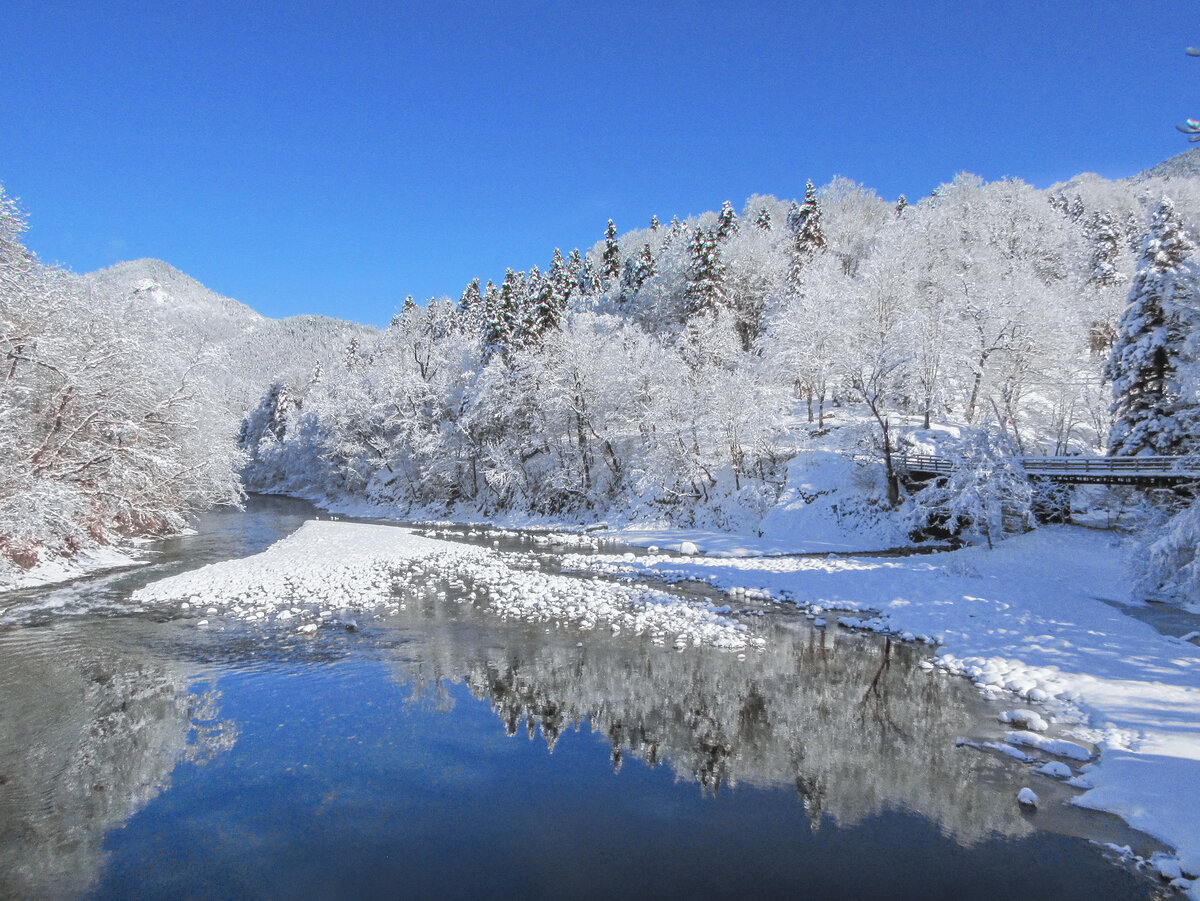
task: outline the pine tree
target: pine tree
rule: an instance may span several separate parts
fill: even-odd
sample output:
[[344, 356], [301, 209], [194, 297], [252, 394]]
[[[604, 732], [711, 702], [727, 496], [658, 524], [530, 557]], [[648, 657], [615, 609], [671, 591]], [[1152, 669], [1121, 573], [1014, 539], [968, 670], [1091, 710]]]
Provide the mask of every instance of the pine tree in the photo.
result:
[[788, 227], [793, 236], [788, 279], [793, 286], [799, 285], [802, 269], [812, 257], [825, 248], [826, 242], [821, 225], [822, 213], [813, 183], [809, 180], [806, 184], [806, 192], [803, 204], [798, 206], [793, 202], [788, 214]]
[[660, 227], [660, 222], [656, 214], [652, 216], [650, 224], [651, 229], [654, 231], [658, 231]]
[[500, 290], [498, 316], [500, 332], [498, 344], [507, 348], [518, 342], [522, 322], [523, 305], [522, 300], [526, 293], [523, 275], [508, 269]]
[[616, 240], [617, 232], [614, 222], [611, 218], [608, 222], [605, 234], [605, 245], [603, 253], [600, 277], [605, 286], [614, 282], [620, 277], [622, 267], [620, 251]]
[[571, 273], [569, 265], [564, 259], [559, 248], [555, 248], [551, 266], [547, 273], [547, 279], [552, 285], [557, 304], [564, 309], [569, 301], [570, 296], [575, 288], [575, 278]]
[[768, 209], [764, 207], [760, 211], [755, 221], [755, 225], [760, 229], [769, 231], [772, 227], [772, 220], [771, 215]]
[[725, 296], [724, 280], [726, 272], [717, 238], [712, 230], [697, 228], [693, 234], [689, 247], [690, 262], [686, 292], [688, 318], [716, 312], [724, 302]]
[[1191, 256], [1194, 249], [1170, 200], [1164, 197], [1154, 210], [1139, 265], [1104, 373], [1113, 384], [1114, 401], [1111, 410], [1116, 419], [1109, 437], [1109, 455], [1174, 454], [1194, 449], [1198, 440], [1196, 399], [1185, 394], [1181, 382], [1182, 370], [1197, 363], [1188, 359], [1188, 346], [1200, 324], [1197, 291], [1197, 267]]
[[480, 328], [483, 321], [483, 307], [479, 279], [473, 279], [461, 295], [458, 306], [459, 319], [466, 328]]
[[1081, 196], [1077, 194], [1070, 201], [1067, 212], [1069, 217], [1075, 222], [1080, 222], [1084, 216], [1085, 210]]
[[521, 320], [520, 333], [527, 344], [535, 341], [539, 334], [536, 322], [537, 318], [537, 308], [541, 300], [541, 296], [547, 285], [546, 279], [542, 275], [538, 266], [534, 265], [530, 270], [525, 282], [525, 292], [521, 299]]
[[401, 312], [401, 316], [402, 320], [410, 320], [418, 308], [411, 294], [406, 296]]
[[718, 217], [718, 221], [716, 233], [716, 237], [718, 241], [726, 241], [736, 233], [738, 229], [738, 224], [737, 217], [729, 200], [723, 203], [721, 211]]
[[649, 243], [645, 243], [635, 265], [633, 278], [636, 292], [650, 278], [657, 274], [657, 264]]
[[569, 255], [567, 265], [567, 271], [571, 287], [570, 294], [583, 293], [585, 285], [585, 265], [581, 254], [578, 248], [574, 248]]
[[824, 249], [826, 245], [826, 241], [821, 224], [822, 212], [813, 183], [810, 179], [806, 184], [805, 199], [799, 210], [800, 226], [796, 236], [796, 246], [799, 251], [811, 255]]
[[901, 194], [898, 199], [895, 209], [896, 216], [902, 216], [909, 203], [905, 194]]
[[1117, 232], [1114, 218], [1109, 210], [1094, 214], [1089, 230], [1093, 245], [1091, 282], [1107, 286], [1117, 282], [1122, 278], [1116, 264], [1120, 248], [1120, 237]]
[[793, 200], [790, 205], [786, 221], [786, 226], [793, 235], [798, 235], [802, 226], [802, 220], [798, 204]]
[[500, 291], [493, 281], [489, 280], [483, 294], [481, 331], [484, 344], [489, 348], [494, 349], [503, 346], [506, 340], [501, 311], [501, 300]]

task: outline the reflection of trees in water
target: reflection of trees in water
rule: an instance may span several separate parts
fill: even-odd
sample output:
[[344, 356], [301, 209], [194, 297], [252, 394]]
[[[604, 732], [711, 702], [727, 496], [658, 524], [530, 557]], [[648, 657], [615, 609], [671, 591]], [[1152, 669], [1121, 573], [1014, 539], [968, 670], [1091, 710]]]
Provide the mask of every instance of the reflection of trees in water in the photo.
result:
[[121, 825], [167, 786], [172, 769], [183, 759], [202, 759], [229, 747], [237, 737], [229, 724], [217, 722], [217, 693], [198, 695], [189, 690], [186, 675], [158, 662], [100, 647], [73, 627], [17, 631], [0, 637], [0, 837], [0, 897], [73, 897], [85, 892], [101, 871], [105, 833]]
[[963, 844], [994, 834], [1022, 834], [1029, 828], [1007, 793], [991, 790], [983, 781], [1002, 765], [991, 757], [954, 746], [956, 737], [970, 733], [978, 722], [978, 698], [964, 684], [917, 667], [918, 651], [881, 639], [813, 630], [792, 621], [770, 630], [767, 649], [740, 661], [732, 654], [694, 650], [681, 653], [597, 635], [583, 649], [544, 643], [537, 634], [515, 630], [505, 646], [480, 650], [468, 632], [437, 629], [428, 635], [436, 665], [430, 670], [427, 656], [418, 683], [433, 685], [438, 674], [456, 675], [466, 667], [468, 684], [475, 697], [489, 700], [510, 736], [523, 729], [532, 738], [539, 728], [551, 752], [563, 731], [586, 723], [611, 741], [614, 770], [631, 756], [652, 767], [665, 762], [679, 778], [696, 782], [708, 794], [739, 783], [760, 786], [794, 786], [816, 829], [825, 816], [845, 826], [889, 808], [911, 809], [933, 820]]

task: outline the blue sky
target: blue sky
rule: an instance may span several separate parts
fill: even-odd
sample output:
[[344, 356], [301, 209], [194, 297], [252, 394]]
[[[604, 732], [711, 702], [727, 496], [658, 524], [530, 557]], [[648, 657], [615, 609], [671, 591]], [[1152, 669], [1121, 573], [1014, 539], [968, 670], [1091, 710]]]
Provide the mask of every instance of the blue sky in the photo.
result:
[[903, 191], [913, 200], [965, 169], [991, 179], [1011, 174], [1041, 187], [1085, 170], [1123, 178], [1188, 147], [1173, 125], [1200, 112], [1200, 62], [1183, 51], [1200, 40], [1200, 2], [859, 2], [432, 3], [342, 2], [82, 2], [6, 0], [0, 61], [0, 181], [30, 214], [27, 242], [42, 258], [82, 272], [136, 257], [161, 257], [211, 287], [273, 316], [313, 312], [384, 324], [406, 296], [458, 295], [472, 277], [500, 279], [506, 267], [546, 266], [554, 247], [591, 246], [611, 216], [622, 230], [743, 201], [754, 192], [799, 197], [808, 178], [820, 185], [840, 173], [894, 198]]

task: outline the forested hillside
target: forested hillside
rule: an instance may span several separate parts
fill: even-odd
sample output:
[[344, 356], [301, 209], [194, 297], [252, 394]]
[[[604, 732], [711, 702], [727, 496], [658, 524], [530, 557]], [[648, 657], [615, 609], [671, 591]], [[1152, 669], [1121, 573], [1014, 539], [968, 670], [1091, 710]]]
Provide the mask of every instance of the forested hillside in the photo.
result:
[[[1182, 229], [1195, 234], [1200, 205], [1196, 182], [1186, 177], [1146, 177], [1118, 183], [1087, 175], [1042, 192], [1012, 178], [991, 183], [964, 174], [917, 202], [883, 200], [868, 188], [840, 178], [792, 203], [763, 196], [685, 221], [659, 222], [621, 234], [611, 222], [604, 238], [586, 252], [552, 253], [549, 263], [468, 287], [457, 301], [409, 302], [384, 333], [349, 347], [339, 368], [273, 385], [246, 421], [242, 436], [250, 487], [380, 503], [395, 511], [492, 514], [506, 510], [587, 517], [617, 513], [664, 516], [678, 523], [752, 528], [780, 496], [788, 460], [807, 448], [823, 448], [887, 467], [907, 446], [961, 453], [977, 462], [1011, 454], [1105, 453], [1112, 421], [1112, 373], [1105, 371], [1150, 228], [1151, 213], [1166, 193]], [[885, 509], [899, 499], [894, 479], [889, 494], [856, 499], [860, 508]]]
[[189, 511], [238, 500], [237, 451], [206, 372], [213, 362], [204, 349], [158, 326], [154, 319], [73, 274], [40, 264], [22, 245], [23, 219], [12, 200], [0, 195], [0, 341], [4, 366], [0, 403], [0, 573], [126, 536], [161, 534], [180, 530]]
[[[791, 202], [764, 195], [683, 221], [676, 218], [621, 232], [612, 221], [596, 245], [468, 285], [458, 299], [407, 300], [384, 331], [317, 317], [270, 321], [155, 260], [126, 263], [83, 277], [40, 265], [20, 244], [23, 221], [10, 200], [3, 207], [4, 450], [0, 551], [11, 566], [119, 535], [171, 531], [191, 508], [236, 499], [238, 467], [249, 490], [299, 494], [342, 504], [365, 501], [395, 515], [474, 516], [519, 513], [582, 521], [614, 515], [754, 531], [784, 495], [790, 465], [809, 451], [833, 452], [863, 466], [832, 507], [839, 520], [892, 518], [907, 527], [945, 520], [948, 497], [903, 498], [896, 469], [905, 450], [936, 450], [964, 461], [955, 514], [965, 530], [1033, 499], [1002, 462], [1010, 454], [1190, 452], [1196, 445], [1197, 367], [1194, 238], [1200, 231], [1200, 185], [1188, 155], [1123, 182], [1085, 175], [1041, 191], [1013, 178], [990, 183], [964, 173], [920, 201], [886, 199], [842, 177]], [[1186, 527], [1159, 555], [1166, 569], [1188, 565]], [[1173, 443], [1139, 441], [1151, 416]], [[981, 479], [1001, 496], [990, 509], [978, 490]]]
[[235, 438], [246, 411], [273, 379], [311, 372], [315, 364], [340, 359], [344, 346], [355, 337], [374, 334], [374, 329], [319, 316], [269, 321], [236, 301], [220, 297], [163, 262], [143, 259], [84, 276], [41, 264], [21, 243], [26, 221], [14, 201], [0, 193], [0, 345], [4, 363], [0, 407], [0, 585], [19, 570], [123, 538], [178, 532], [191, 512], [239, 500], [241, 455]]

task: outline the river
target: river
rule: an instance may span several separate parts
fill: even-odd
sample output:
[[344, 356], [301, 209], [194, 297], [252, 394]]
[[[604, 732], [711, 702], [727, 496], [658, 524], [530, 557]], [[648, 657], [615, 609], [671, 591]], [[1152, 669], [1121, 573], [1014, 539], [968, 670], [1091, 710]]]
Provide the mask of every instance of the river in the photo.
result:
[[0, 595], [0, 898], [677, 897], [1121, 899], [1157, 897], [1155, 885], [1084, 834], [1149, 852], [1153, 846], [1112, 819], [1068, 807], [1066, 788], [1039, 784], [1043, 807], [1028, 813], [1014, 799], [1027, 776], [1007, 758], [958, 744], [959, 736], [983, 743], [1001, 735], [996, 706], [966, 682], [919, 666], [928, 649], [813, 625], [803, 617], [774, 611], [755, 624], [766, 647], [743, 655], [707, 648], [672, 649], [635, 637], [505, 620], [434, 585], [395, 612], [358, 618], [353, 630], [331, 624], [311, 635], [257, 628], [198, 629], [194, 611], [137, 608], [128, 598], [141, 585], [200, 564], [255, 554], [318, 514], [304, 502], [253, 497], [246, 510], [209, 513], [193, 534], [147, 547], [147, 565], [62, 586]]

